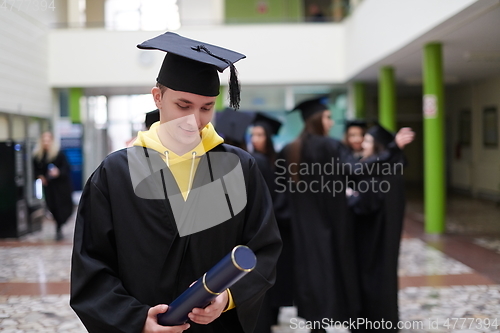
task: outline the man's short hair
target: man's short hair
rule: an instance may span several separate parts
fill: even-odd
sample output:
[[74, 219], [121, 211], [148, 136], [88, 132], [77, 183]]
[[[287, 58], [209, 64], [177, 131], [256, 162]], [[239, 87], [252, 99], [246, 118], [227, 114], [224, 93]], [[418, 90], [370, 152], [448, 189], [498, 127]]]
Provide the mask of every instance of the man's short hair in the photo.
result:
[[157, 82], [156, 85], [156, 87], [160, 89], [161, 93], [162, 97], [168, 88], [165, 86]]

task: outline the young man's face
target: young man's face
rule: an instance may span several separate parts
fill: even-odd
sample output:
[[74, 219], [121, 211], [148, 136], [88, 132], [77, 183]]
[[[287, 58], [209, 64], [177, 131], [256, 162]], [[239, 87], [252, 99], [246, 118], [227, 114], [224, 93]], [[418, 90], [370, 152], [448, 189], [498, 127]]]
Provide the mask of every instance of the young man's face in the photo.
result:
[[156, 106], [160, 111], [160, 120], [161, 126], [165, 126], [169, 135], [180, 143], [189, 144], [199, 139], [199, 132], [211, 121], [214, 110], [216, 97], [209, 97], [196, 94], [168, 89], [162, 94], [160, 88], [154, 87], [152, 91]]

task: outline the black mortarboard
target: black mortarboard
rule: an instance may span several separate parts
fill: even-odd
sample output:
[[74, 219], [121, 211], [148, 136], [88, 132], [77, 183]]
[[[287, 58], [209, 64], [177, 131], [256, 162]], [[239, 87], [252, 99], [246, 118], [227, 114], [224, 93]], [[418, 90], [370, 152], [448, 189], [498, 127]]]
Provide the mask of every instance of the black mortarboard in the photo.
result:
[[253, 121], [254, 126], [261, 126], [265, 128], [268, 133], [269, 131], [270, 135], [277, 135], [282, 124], [281, 122], [260, 112], [258, 112], [255, 117], [254, 123]]
[[160, 119], [159, 110], [157, 109], [146, 113], [145, 120], [145, 127], [149, 129], [153, 123], [158, 122]]
[[253, 121], [255, 117], [255, 114], [251, 112], [237, 111], [231, 108], [227, 108], [222, 112], [216, 113], [215, 126], [217, 133], [225, 139], [235, 142], [239, 143], [243, 143], [245, 140], [245, 136], [247, 129]]
[[376, 143], [378, 143], [384, 146], [386, 148], [388, 144], [394, 140], [394, 135], [381, 126], [377, 124], [368, 129], [367, 134], [368, 134], [372, 135]]
[[240, 95], [240, 87], [238, 82], [236, 69], [233, 64], [246, 56], [245, 55], [213, 45], [186, 38], [172, 32], [168, 32], [137, 45], [139, 49], [155, 49], [167, 52], [158, 76], [157, 82], [169, 88], [179, 91], [183, 91], [205, 96], [217, 96], [219, 93], [220, 83], [217, 71], [222, 72], [228, 67], [230, 67], [230, 80], [229, 84], [230, 106], [237, 109], [239, 107]]
[[365, 121], [361, 120], [348, 120], [350, 121], [346, 121], [344, 131], [347, 132], [350, 127], [359, 127], [365, 130], [366, 130], [367, 126], [367, 124]]
[[317, 98], [309, 100], [304, 101], [295, 106], [292, 110], [292, 111], [296, 110], [300, 110], [303, 120], [305, 121], [310, 117], [316, 113], [328, 110], [328, 106], [322, 102], [324, 99], [324, 97], [320, 97], [322, 98]]

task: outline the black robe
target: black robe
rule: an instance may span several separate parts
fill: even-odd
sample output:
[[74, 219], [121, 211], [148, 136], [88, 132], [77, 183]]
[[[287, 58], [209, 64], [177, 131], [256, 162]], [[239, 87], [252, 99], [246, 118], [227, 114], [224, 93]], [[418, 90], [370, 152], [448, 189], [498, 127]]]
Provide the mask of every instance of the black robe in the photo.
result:
[[[396, 329], [399, 318], [398, 313], [398, 259], [404, 214], [405, 202], [402, 168], [406, 163], [402, 158], [389, 161], [391, 169], [382, 168], [371, 176], [354, 177], [357, 185], [364, 181], [373, 181], [373, 185], [368, 187], [368, 191], [362, 191], [355, 197], [349, 199], [350, 208], [354, 216], [356, 258], [360, 296], [362, 306], [356, 318], [364, 318], [374, 322], [388, 321], [392, 322], [392, 327]], [[379, 331], [361, 325], [357, 331]]]
[[[63, 152], [59, 151], [54, 160], [48, 161], [45, 153], [41, 160], [34, 159], [34, 171], [35, 179], [43, 175], [47, 181], [47, 185], [43, 187], [44, 191], [44, 195], [48, 210], [51, 212], [58, 226], [62, 226], [72, 214], [73, 210], [72, 191], [72, 187], [70, 175], [70, 166]], [[52, 163], [59, 169], [59, 176], [55, 178], [50, 178], [48, 175], [48, 165]]]
[[277, 324], [280, 306], [293, 306], [293, 276], [292, 245], [290, 225], [291, 217], [285, 193], [279, 193], [276, 191], [275, 174], [274, 166], [264, 154], [257, 152], [253, 152], [252, 155], [255, 159], [263, 175], [272, 198], [275, 215], [283, 244], [283, 248], [277, 264], [276, 284], [267, 291], [261, 310], [257, 324], [257, 328], [256, 332], [261, 333], [271, 332], [271, 326]]
[[308, 135], [302, 142], [299, 170], [303, 170], [298, 183], [291, 182], [289, 171], [291, 145], [286, 145], [277, 160], [277, 191], [285, 191], [289, 193], [290, 207], [292, 215], [291, 223], [293, 250], [294, 284], [294, 301], [298, 310], [298, 316], [310, 321], [321, 321], [325, 318], [337, 321], [345, 321], [356, 316], [361, 308], [355, 260], [355, 234], [352, 215], [348, 208], [345, 192], [349, 175], [354, 173], [363, 174], [365, 169], [386, 161], [395, 156], [399, 156], [400, 151], [394, 143], [390, 145], [390, 149], [382, 154], [371, 158], [361, 163], [351, 155], [345, 146], [339, 141], [326, 136]]
[[[276, 262], [281, 249], [281, 241], [273, 213], [271, 200], [263, 179], [252, 157], [240, 149], [221, 144], [202, 157], [193, 181], [193, 189], [209, 183], [220, 182], [225, 173], [224, 166], [228, 164], [225, 158], [214, 159], [214, 153], [228, 152], [236, 155], [241, 165], [245, 188], [225, 188], [226, 192], [236, 191], [247, 196], [246, 206], [227, 221], [201, 231], [181, 237], [177, 227], [172, 206], [173, 196], [179, 193], [171, 193], [175, 180], [166, 166], [159, 169], [154, 166], [165, 164], [157, 152], [140, 147], [133, 147], [110, 154], [93, 174], [85, 186], [78, 211], [72, 261], [70, 304], [90, 332], [141, 332], [150, 307], [159, 304], [168, 304], [237, 245], [242, 244], [251, 248], [257, 256], [257, 267], [231, 288], [236, 308], [226, 312], [209, 325], [199, 325], [192, 323], [188, 332], [252, 332], [265, 291], [274, 283]], [[149, 176], [133, 184], [127, 163], [136, 159]], [[219, 207], [207, 207], [206, 214], [217, 214]], [[211, 165], [210, 172], [200, 167], [202, 163]], [[143, 193], [153, 193], [153, 198], [145, 199]]]
[[[284, 171], [290, 164], [291, 145], [286, 145], [277, 160], [277, 192], [288, 192], [290, 201], [294, 272], [294, 301], [297, 307], [299, 316], [308, 320], [321, 320], [325, 318], [337, 320], [346, 320], [351, 312], [357, 310], [358, 302], [354, 266], [354, 249], [352, 239], [349, 238], [353, 233], [344, 191], [333, 193], [332, 188], [323, 190], [321, 184], [337, 182], [338, 186], [344, 186], [346, 180], [342, 175], [308, 172], [303, 171], [298, 184], [290, 182], [289, 173]], [[302, 141], [301, 158], [301, 165], [324, 165], [328, 163], [338, 163], [344, 149], [339, 141], [323, 136], [310, 135]]]

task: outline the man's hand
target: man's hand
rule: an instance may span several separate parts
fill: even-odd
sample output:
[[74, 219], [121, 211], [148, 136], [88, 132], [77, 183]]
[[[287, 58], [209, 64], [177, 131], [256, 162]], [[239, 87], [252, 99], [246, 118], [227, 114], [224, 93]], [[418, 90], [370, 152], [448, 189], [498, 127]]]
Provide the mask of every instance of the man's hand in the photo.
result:
[[163, 326], [158, 324], [157, 317], [158, 314], [162, 313], [167, 312], [168, 306], [163, 304], [162, 305], [158, 305], [149, 309], [145, 324], [142, 333], [180, 333], [188, 329], [190, 326], [189, 324], [185, 324], [177, 326]]
[[202, 324], [206, 325], [212, 322], [220, 316], [223, 311], [227, 306], [229, 301], [228, 296], [227, 290], [215, 298], [213, 302], [210, 305], [203, 309], [199, 308], [194, 308], [189, 315], [190, 320], [198, 324]]
[[415, 134], [412, 130], [412, 129], [408, 127], [405, 127], [400, 129], [397, 133], [395, 137], [395, 141], [397, 145], [400, 149], [403, 149], [406, 145], [410, 143], [414, 140]]

